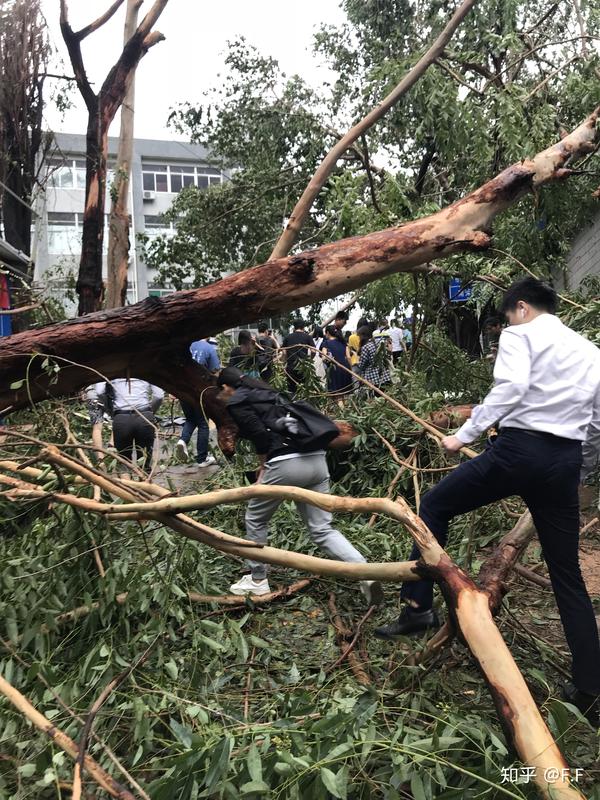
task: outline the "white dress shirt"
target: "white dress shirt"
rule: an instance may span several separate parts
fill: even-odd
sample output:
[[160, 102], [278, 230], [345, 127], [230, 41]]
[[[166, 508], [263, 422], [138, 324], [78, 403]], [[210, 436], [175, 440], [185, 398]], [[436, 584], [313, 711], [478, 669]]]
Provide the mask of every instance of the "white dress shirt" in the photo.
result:
[[391, 340], [392, 344], [392, 352], [399, 352], [403, 350], [402, 339], [403, 341], [403, 333], [402, 329], [395, 327], [389, 328], [389, 336]]
[[500, 428], [508, 427], [549, 433], [561, 437], [584, 442], [584, 468], [593, 466], [600, 448], [600, 351], [595, 345], [567, 327], [554, 315], [543, 313], [527, 323], [508, 327], [501, 333], [494, 370], [494, 386], [482, 403], [474, 408], [470, 419], [457, 431], [456, 436], [464, 443], [470, 443], [496, 422]]
[[[115, 396], [114, 401], [114, 411], [127, 411], [135, 409], [145, 409], [150, 408], [156, 410], [164, 398], [164, 390], [140, 379], [113, 379], [111, 383], [113, 387]], [[100, 382], [87, 389], [87, 400], [103, 403], [106, 390], [106, 382]]]

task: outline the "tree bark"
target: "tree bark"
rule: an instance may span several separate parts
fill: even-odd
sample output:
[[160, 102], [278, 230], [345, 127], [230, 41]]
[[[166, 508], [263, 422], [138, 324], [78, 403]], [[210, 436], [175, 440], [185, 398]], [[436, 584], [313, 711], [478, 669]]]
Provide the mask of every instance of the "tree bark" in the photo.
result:
[[61, 0], [61, 30], [69, 55], [78, 87], [86, 104], [88, 115], [86, 146], [87, 169], [86, 178], [86, 198], [83, 221], [81, 258], [76, 289], [79, 296], [78, 314], [82, 315], [100, 310], [103, 298], [102, 259], [108, 142], [108, 130], [132, 83], [137, 65], [148, 49], [164, 38], [160, 33], [150, 31], [167, 4], [168, 0], [156, 0], [140, 24], [124, 45], [121, 55], [106, 77], [99, 92], [94, 93], [87, 77], [81, 51], [81, 41], [107, 22], [122, 4], [124, 0], [116, 0], [106, 13], [94, 22], [77, 32], [73, 31], [68, 20], [68, 9], [66, 0]]
[[477, 0], [464, 0], [456, 10], [440, 35], [412, 69], [407, 73], [396, 87], [365, 117], [348, 131], [325, 156], [291, 213], [287, 226], [275, 246], [270, 258], [275, 259], [287, 255], [296, 241], [307, 218], [313, 203], [342, 155], [398, 102], [423, 75], [442, 53], [454, 34]]
[[[115, 191], [112, 202], [109, 224], [109, 241], [108, 245], [106, 307], [110, 309], [122, 307], [126, 304], [128, 266], [130, 249], [128, 199], [133, 149], [134, 123], [135, 73], [121, 107], [120, 136], [116, 168]], [[124, 45], [131, 38], [137, 26], [137, 16], [142, 0], [128, 0], [124, 33]]]
[[[597, 137], [598, 108], [568, 136], [533, 158], [515, 164], [467, 196], [435, 214], [389, 229], [332, 243], [290, 257], [274, 260], [201, 288], [177, 293], [161, 299], [150, 298], [128, 308], [106, 311], [12, 336], [0, 342], [0, 356], [3, 367], [3, 385], [0, 391], [0, 410], [9, 411], [52, 396], [67, 395], [94, 381], [129, 374], [156, 383], [182, 399], [197, 402], [200, 392], [215, 381], [187, 355], [190, 341], [216, 333], [238, 324], [244, 324], [344, 293], [395, 272], [422, 272], [428, 262], [460, 252], [485, 249], [490, 245], [493, 219], [531, 190], [546, 183], [568, 177], [567, 162], [594, 149]], [[218, 425], [227, 418], [223, 409], [215, 400], [215, 390], [210, 388], [201, 397], [207, 411]], [[45, 356], [55, 360], [61, 371], [49, 371]]]

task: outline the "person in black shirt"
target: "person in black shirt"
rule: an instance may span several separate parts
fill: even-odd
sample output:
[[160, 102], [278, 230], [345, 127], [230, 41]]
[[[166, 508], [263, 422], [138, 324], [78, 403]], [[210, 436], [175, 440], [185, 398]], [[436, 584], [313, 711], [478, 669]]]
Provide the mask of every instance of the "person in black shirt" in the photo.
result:
[[285, 368], [287, 379], [289, 392], [293, 395], [302, 381], [302, 362], [308, 360], [312, 355], [312, 351], [306, 348], [308, 347], [314, 348], [314, 341], [310, 335], [305, 331], [305, 322], [301, 319], [296, 319], [293, 324], [294, 330], [284, 338], [282, 346], [285, 354]]
[[277, 342], [269, 333], [268, 325], [265, 322], [258, 325], [258, 338], [256, 343], [257, 349], [257, 358], [259, 369], [261, 379], [267, 382], [271, 379], [273, 368], [273, 364], [278, 348]]
[[259, 366], [255, 340], [249, 330], [241, 330], [238, 335], [238, 346], [233, 348], [230, 355], [228, 366], [236, 367], [246, 374], [252, 377], [259, 377]]
[[[261, 465], [258, 480], [261, 485], [282, 486], [295, 486], [327, 494], [330, 490], [330, 478], [324, 449], [301, 451], [292, 434], [275, 430], [269, 422], [269, 412], [284, 398], [262, 381], [243, 375], [238, 369], [227, 367], [220, 374], [216, 382], [221, 389], [219, 397], [226, 403], [227, 410], [236, 424], [240, 437], [248, 440], [254, 445]], [[350, 562], [366, 563], [366, 559], [333, 525], [332, 513], [312, 505], [296, 501], [297, 508], [314, 542], [334, 559]], [[245, 516], [246, 536], [249, 540], [262, 544], [268, 543], [270, 521], [282, 501], [279, 497], [258, 497], [250, 499]], [[237, 595], [253, 594], [260, 595], [270, 592], [267, 564], [248, 559], [246, 563], [249, 571], [230, 587], [230, 592]], [[381, 585], [376, 581], [362, 580], [359, 586], [369, 605], [377, 605], [384, 601]]]

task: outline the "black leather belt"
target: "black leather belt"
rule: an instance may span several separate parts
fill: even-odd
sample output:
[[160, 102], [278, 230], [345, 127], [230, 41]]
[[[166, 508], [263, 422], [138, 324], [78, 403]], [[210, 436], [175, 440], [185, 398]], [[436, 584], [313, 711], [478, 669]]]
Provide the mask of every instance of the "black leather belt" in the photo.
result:
[[537, 438], [554, 440], [558, 442], [573, 442], [578, 440], [570, 439], [546, 432], [528, 429], [525, 429], [513, 427], [502, 427], [499, 431], [500, 435], [504, 432], [516, 432]]
[[113, 412], [113, 416], [120, 414], [136, 414], [150, 412], [153, 410], [149, 407], [144, 407], [144, 408], [125, 410], [117, 409]]

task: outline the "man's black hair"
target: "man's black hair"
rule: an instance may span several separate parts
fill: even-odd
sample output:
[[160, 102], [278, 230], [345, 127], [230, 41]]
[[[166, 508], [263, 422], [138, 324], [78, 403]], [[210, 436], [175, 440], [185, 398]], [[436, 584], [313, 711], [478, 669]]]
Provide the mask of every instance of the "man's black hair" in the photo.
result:
[[238, 334], [238, 345], [245, 343], [252, 342], [252, 335], [250, 331], [246, 330], [241, 330]]
[[548, 284], [532, 277], [526, 277], [513, 283], [506, 291], [500, 309], [501, 314], [506, 314], [506, 312], [515, 310], [519, 301], [525, 302], [538, 310], [554, 314], [557, 307], [557, 295], [553, 288]]
[[293, 326], [294, 330], [304, 329], [305, 327], [305, 321], [300, 318], [298, 318], [293, 321]]
[[242, 385], [251, 388], [267, 389], [273, 391], [272, 387], [260, 380], [246, 375], [236, 367], [229, 366], [222, 369], [217, 378], [217, 386], [221, 388], [225, 385], [230, 386], [235, 389], [239, 389]]
[[258, 331], [259, 333], [263, 333], [267, 332], [269, 328], [267, 322], [263, 322], [258, 324]]
[[485, 320], [484, 324], [485, 328], [489, 328], [494, 327], [498, 325], [502, 325], [502, 319], [498, 316], [491, 316]]
[[342, 319], [346, 321], [347, 321], [349, 317], [347, 312], [342, 310], [336, 313], [335, 319]]

